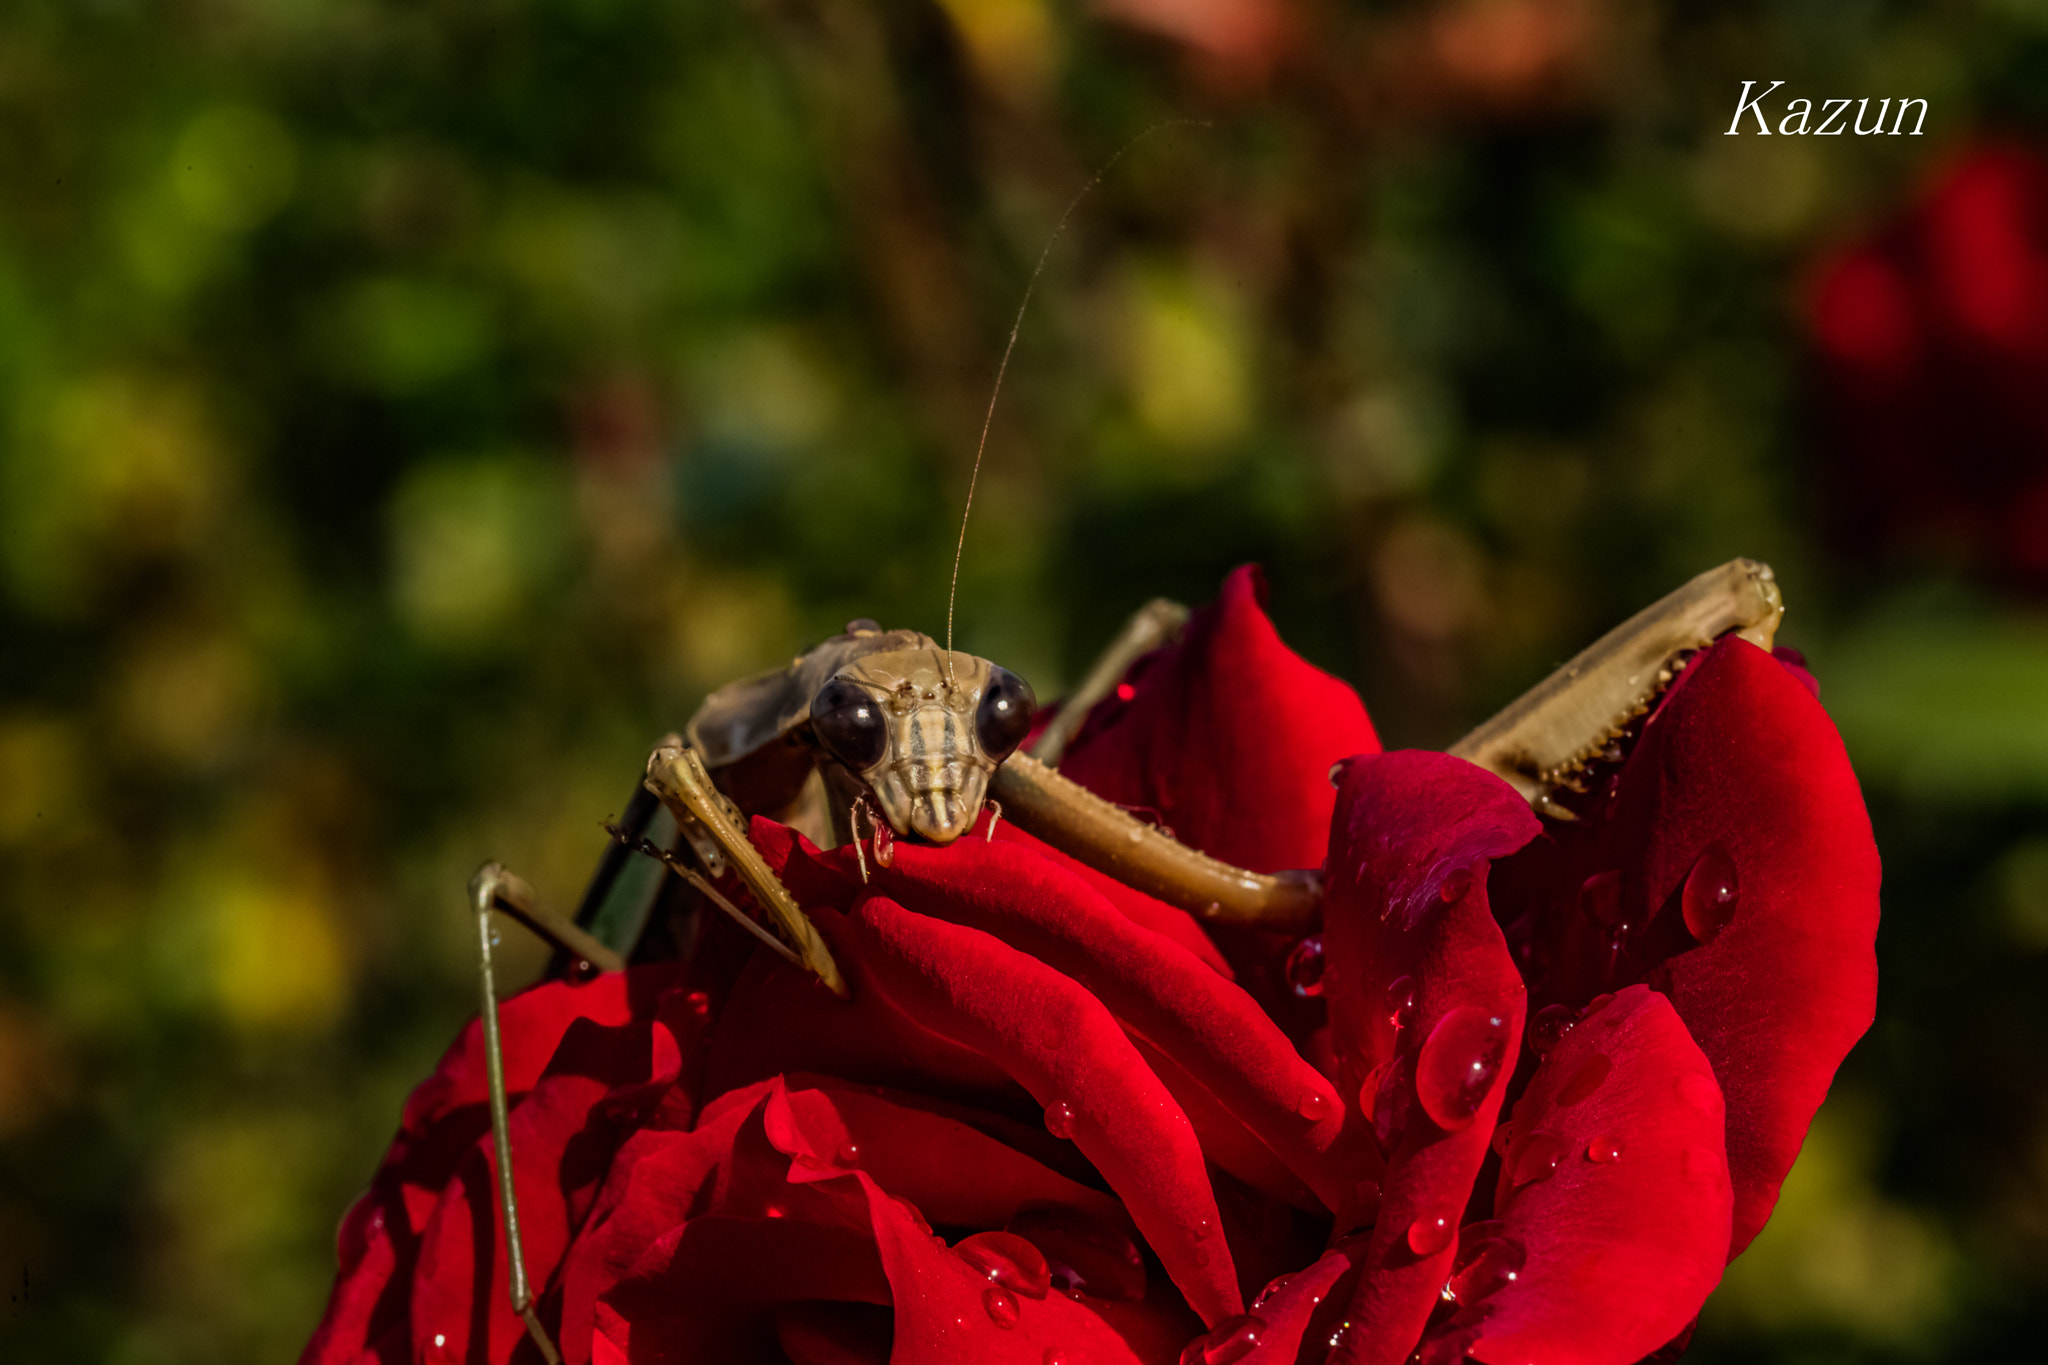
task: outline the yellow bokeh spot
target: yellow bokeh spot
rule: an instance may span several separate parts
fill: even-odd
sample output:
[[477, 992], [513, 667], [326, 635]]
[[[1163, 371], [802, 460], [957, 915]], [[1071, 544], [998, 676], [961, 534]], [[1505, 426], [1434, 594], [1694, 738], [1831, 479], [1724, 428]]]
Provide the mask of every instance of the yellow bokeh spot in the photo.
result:
[[1026, 98], [1042, 92], [1052, 74], [1057, 58], [1056, 35], [1044, 0], [939, 0], [967, 50], [976, 72], [988, 85], [1013, 98]]
[[1934, 1339], [1953, 1310], [1958, 1267], [1956, 1251], [1939, 1227], [1919, 1213], [1886, 1199], [1870, 1181], [1877, 1113], [1855, 1094], [1836, 1094], [1818, 1114], [1799, 1159], [1785, 1183], [1771, 1222], [1729, 1270], [1708, 1311], [1708, 1322], [1722, 1332], [1732, 1327], [1773, 1334], [1816, 1327], [1839, 1331], [1871, 1343], [1905, 1348]]
[[54, 718], [24, 715], [0, 716], [0, 832], [0, 846], [48, 836], [63, 826], [76, 808], [81, 780], [81, 757], [72, 728]]
[[438, 647], [465, 652], [512, 641], [512, 627], [560, 556], [574, 513], [558, 475], [541, 464], [514, 455], [424, 465], [411, 470], [392, 503], [392, 586], [398, 613], [419, 638]]
[[244, 231], [265, 221], [288, 201], [296, 184], [297, 152], [290, 134], [276, 119], [258, 109], [229, 105], [202, 113], [185, 128], [174, 149], [172, 179], [179, 202], [195, 220], [226, 231]]
[[1141, 271], [1132, 284], [1127, 307], [1127, 360], [1135, 405], [1142, 420], [1153, 433], [1186, 454], [1212, 448], [1245, 431], [1250, 416], [1251, 382], [1243, 328], [1227, 307], [1220, 287], [1178, 272]]
[[330, 1024], [346, 1001], [350, 967], [333, 910], [315, 889], [234, 881], [212, 896], [212, 965], [215, 996], [221, 1012], [235, 1024], [253, 1030], [286, 1028], [310, 1031]]

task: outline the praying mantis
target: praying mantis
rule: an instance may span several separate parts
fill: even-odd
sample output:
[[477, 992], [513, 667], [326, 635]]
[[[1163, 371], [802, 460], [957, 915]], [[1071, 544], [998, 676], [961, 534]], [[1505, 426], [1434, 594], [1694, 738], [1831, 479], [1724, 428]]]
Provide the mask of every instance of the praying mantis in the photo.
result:
[[[805, 912], [747, 839], [747, 816], [780, 818], [829, 848], [851, 842], [886, 866], [896, 837], [945, 846], [967, 834], [986, 810], [1114, 878], [1210, 921], [1310, 933], [1321, 913], [1321, 869], [1257, 873], [1209, 857], [1060, 775], [1057, 763], [1081, 721], [1141, 656], [1173, 640], [1189, 616], [1185, 608], [1160, 599], [1138, 611], [1030, 744], [1035, 697], [1017, 674], [924, 635], [860, 620], [782, 668], [712, 692], [683, 730], [658, 743], [575, 921], [548, 913], [522, 879], [491, 862], [471, 882], [471, 901], [479, 929], [482, 1020], [513, 1305], [547, 1361], [559, 1359], [537, 1318], [521, 1255], [491, 954], [491, 912], [505, 912], [544, 937], [571, 973], [614, 971], [631, 959], [671, 871], [770, 949], [842, 997], [851, 989]], [[1699, 575], [1622, 623], [1448, 750], [1498, 775], [1550, 819], [1574, 818], [1554, 794], [1572, 788], [1681, 673], [1691, 655], [1730, 633], [1769, 650], [1784, 609], [1775, 575], [1761, 562], [1740, 558]], [[713, 885], [730, 868], [762, 913], [751, 915]]]

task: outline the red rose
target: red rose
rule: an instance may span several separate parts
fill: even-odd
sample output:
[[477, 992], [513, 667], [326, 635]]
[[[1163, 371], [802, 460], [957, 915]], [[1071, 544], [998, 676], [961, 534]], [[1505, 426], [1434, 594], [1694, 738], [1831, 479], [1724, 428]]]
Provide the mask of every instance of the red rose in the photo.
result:
[[1862, 550], [1925, 549], [2039, 587], [2048, 585], [2048, 160], [2022, 146], [1990, 144], [1958, 157], [1911, 208], [1838, 254], [1818, 272], [1810, 309], [1836, 477], [1829, 495], [1849, 544]]
[[[1077, 738], [1064, 770], [1116, 800], [1153, 809], [1186, 841], [1260, 871], [1321, 862], [1330, 886], [1323, 935], [1305, 945], [1241, 933], [1221, 952], [1188, 916], [1088, 871], [1004, 823], [942, 849], [906, 845], [864, 881], [849, 849], [822, 853], [782, 826], [757, 820], [755, 842], [813, 916], [853, 989], [843, 1001], [766, 953], [534, 988], [504, 1008], [525, 1260], [567, 1361], [1022, 1362], [1296, 1361], [1531, 1360], [1627, 1365], [1679, 1335], [1768, 1210], [1830, 1076], [1873, 1011], [1877, 864], [1859, 794], [1824, 712], [1792, 670], [1738, 640], [1696, 660], [1574, 823], [1542, 822], [1497, 778], [1443, 754], [1381, 753], [1354, 694], [1286, 651], [1262, 613], [1256, 575], [1242, 570], [1178, 645], [1147, 660]], [[534, 1358], [507, 1298], [475, 1027], [409, 1103], [398, 1142], [342, 1230], [342, 1273], [307, 1362]]]

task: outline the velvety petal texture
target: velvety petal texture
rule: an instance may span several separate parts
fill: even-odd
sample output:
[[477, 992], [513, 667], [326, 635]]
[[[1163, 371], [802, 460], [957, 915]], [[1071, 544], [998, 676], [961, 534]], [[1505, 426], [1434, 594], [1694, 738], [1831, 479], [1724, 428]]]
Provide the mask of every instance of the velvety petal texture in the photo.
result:
[[1108, 699], [1095, 710], [1062, 764], [1061, 772], [1110, 800], [1156, 814], [1183, 841], [1229, 863], [1261, 872], [1321, 865], [1334, 799], [1325, 777], [1332, 764], [1357, 753], [1378, 751], [1379, 743], [1363, 704], [1349, 685], [1313, 667], [1285, 646], [1264, 610], [1266, 586], [1258, 568], [1246, 565], [1229, 576], [1218, 602], [1195, 613], [1180, 641], [1140, 661], [1124, 679], [1129, 695]]
[[1490, 1365], [1629, 1365], [1666, 1343], [1690, 1321], [1722, 1275], [1732, 1202], [1723, 1142], [1724, 1113], [1712, 1070], [1666, 998], [1638, 985], [1589, 1010], [1556, 1042], [1513, 1109], [1491, 1222], [1467, 1227], [1459, 1251], [1464, 1273], [1452, 1275], [1458, 1312], [1432, 1334]]
[[[1399, 1363], [1410, 1355], [1448, 1277], [1462, 1217], [1517, 1056], [1524, 1014], [1525, 988], [1487, 905], [1490, 860], [1513, 852], [1537, 833], [1537, 818], [1505, 782], [1464, 761], [1433, 753], [1398, 752], [1352, 759], [1342, 770], [1331, 842], [1324, 940], [1333, 1038], [1342, 1086], [1358, 1096], [1357, 1123], [1370, 1124], [1386, 1157], [1370, 1242], [1347, 1316], [1352, 1326], [1330, 1359], [1337, 1362]], [[1362, 1220], [1374, 1200], [1362, 1191], [1346, 1213]]]
[[1625, 764], [1594, 796], [1583, 817], [1505, 868], [1508, 885], [1495, 902], [1530, 972], [1537, 1004], [1582, 1005], [1594, 995], [1643, 980], [1667, 994], [1713, 1066], [1727, 1100], [1727, 1149], [1736, 1189], [1732, 1252], [1739, 1253], [1763, 1225], [1839, 1063], [1875, 1016], [1879, 862], [1862, 796], [1838, 735], [1798, 668], [1733, 638], [1699, 655], [1651, 718]]

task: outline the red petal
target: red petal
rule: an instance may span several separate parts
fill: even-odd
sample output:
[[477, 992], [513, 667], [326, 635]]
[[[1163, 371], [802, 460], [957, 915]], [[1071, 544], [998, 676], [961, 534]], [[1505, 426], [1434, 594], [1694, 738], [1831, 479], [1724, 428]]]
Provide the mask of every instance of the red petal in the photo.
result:
[[[1732, 1203], [1724, 1148], [1722, 1102], [1711, 1068], [1664, 997], [1639, 986], [1628, 988], [1572, 1028], [1544, 1060], [1512, 1113], [1514, 1135], [1495, 1201], [1503, 1235], [1526, 1256], [1512, 1283], [1462, 1304], [1441, 1335], [1454, 1339], [1475, 1325], [1479, 1336], [1463, 1350], [1492, 1365], [1538, 1360], [1563, 1365], [1629, 1365], [1667, 1342], [1692, 1319], [1722, 1275]], [[1528, 1163], [1522, 1174], [1548, 1173], [1516, 1186], [1516, 1161]]]
[[[1665, 992], [1711, 1062], [1727, 1099], [1729, 1160], [1735, 1183], [1734, 1254], [1762, 1227], [1839, 1063], [1875, 1015], [1879, 864], [1860, 790], [1833, 724], [1795, 672], [1744, 641], [1730, 639], [1697, 658], [1651, 720], [1620, 774], [1613, 801], [1503, 868], [1516, 889], [1498, 897], [1515, 936], [1529, 940], [1536, 998], [1571, 1004], [1640, 979]], [[1708, 942], [1700, 943], [1686, 922], [1684, 888], [1695, 867], [1722, 857], [1733, 871], [1732, 919]], [[1579, 908], [1581, 882], [1610, 872], [1606, 918], [1633, 925], [1617, 957], [1604, 930]]]
[[994, 841], [1019, 845], [1074, 873], [1134, 922], [1179, 944], [1229, 980], [1234, 974], [1232, 967], [1192, 914], [1135, 889], [1034, 837], [1008, 820], [998, 823]]
[[[1375, 1092], [1387, 1110], [1389, 1151], [1376, 1224], [1362, 1261], [1366, 1267], [1346, 1317], [1353, 1325], [1330, 1359], [1394, 1365], [1414, 1348], [1448, 1274], [1456, 1243], [1410, 1232], [1457, 1228], [1482, 1160], [1519, 1046], [1525, 990], [1487, 905], [1489, 860], [1517, 849], [1537, 832], [1537, 820], [1505, 782], [1462, 760], [1432, 753], [1398, 752], [1354, 759], [1342, 770], [1331, 842], [1325, 922], [1326, 988], [1341, 1085], [1352, 1091], [1371, 1083], [1358, 1108], [1370, 1115]], [[1418, 1063], [1441, 1059], [1451, 1043], [1424, 1045], [1442, 1027], [1454, 1034], [1467, 1019], [1489, 1026], [1494, 1068], [1473, 1081], [1469, 1120], [1447, 1131], [1433, 1119], [1417, 1090]], [[1398, 1030], [1390, 1020], [1396, 1005], [1407, 1018]]]
[[1218, 602], [1196, 613], [1181, 640], [1138, 663], [1127, 677], [1133, 696], [1100, 704], [1062, 762], [1062, 773], [1111, 801], [1156, 811], [1182, 841], [1234, 865], [1260, 871], [1320, 865], [1334, 800], [1326, 775], [1338, 759], [1380, 748], [1364, 706], [1350, 686], [1310, 665], [1284, 645], [1264, 611], [1263, 575], [1248, 565], [1229, 576]]
[[969, 838], [942, 849], [900, 845], [892, 866], [872, 872], [872, 889], [919, 913], [981, 929], [1078, 983], [1122, 1023], [1167, 1055], [1332, 1208], [1349, 1195], [1362, 1154], [1343, 1139], [1345, 1104], [1250, 997], [1184, 949], [1122, 916], [1072, 872], [1024, 847]]
[[856, 991], [875, 990], [924, 1027], [959, 1039], [1000, 1065], [1050, 1111], [1061, 1105], [1072, 1139], [1116, 1191], [1173, 1279], [1206, 1322], [1228, 1317], [1241, 1309], [1230, 1252], [1222, 1237], [1201, 1150], [1189, 1122], [1099, 1001], [1063, 975], [985, 933], [917, 915], [880, 896], [864, 899], [852, 917], [863, 945], [854, 968]]

